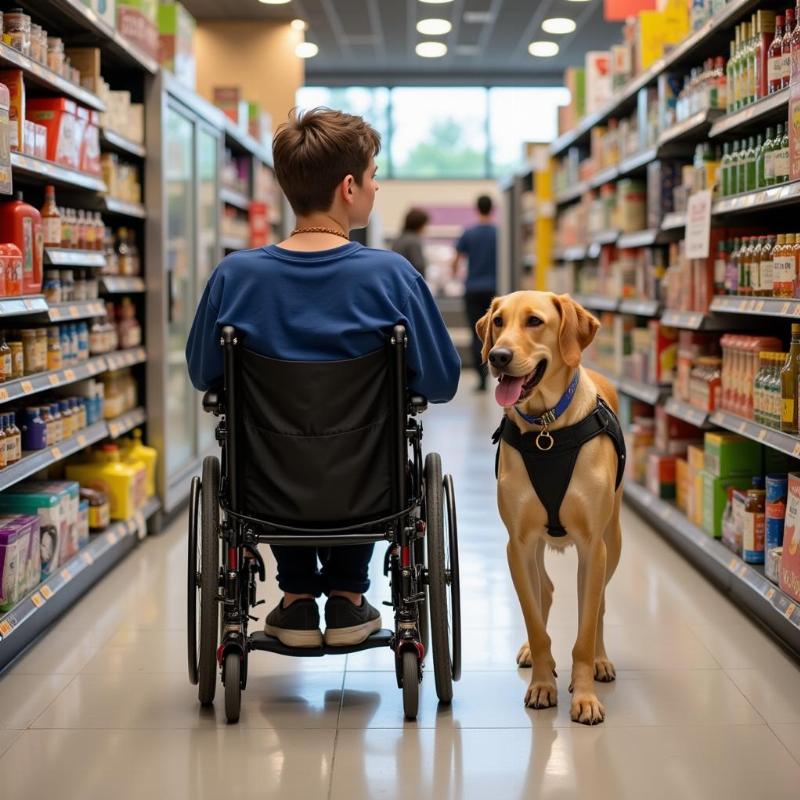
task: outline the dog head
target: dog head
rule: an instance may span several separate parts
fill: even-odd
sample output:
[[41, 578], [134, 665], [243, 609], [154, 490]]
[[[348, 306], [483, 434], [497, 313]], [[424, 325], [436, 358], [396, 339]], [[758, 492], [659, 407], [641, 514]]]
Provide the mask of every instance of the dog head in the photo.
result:
[[537, 291], [520, 291], [494, 299], [487, 313], [476, 323], [476, 330], [483, 343], [481, 356], [484, 363], [488, 361], [492, 373], [499, 381], [494, 397], [501, 406], [510, 407], [528, 398], [535, 388], [552, 380], [562, 380], [579, 366], [582, 352], [592, 341], [599, 327], [599, 321], [569, 296]]

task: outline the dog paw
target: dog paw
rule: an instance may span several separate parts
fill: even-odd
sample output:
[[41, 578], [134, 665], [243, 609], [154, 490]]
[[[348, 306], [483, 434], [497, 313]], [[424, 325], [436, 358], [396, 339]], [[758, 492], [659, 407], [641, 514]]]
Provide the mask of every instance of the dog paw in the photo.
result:
[[557, 689], [554, 683], [534, 681], [529, 686], [526, 692], [525, 699], [525, 706], [536, 709], [543, 709], [555, 706], [557, 705]]
[[603, 706], [594, 693], [588, 692], [578, 692], [573, 695], [570, 713], [572, 721], [587, 725], [595, 725], [603, 722], [605, 717], [605, 711]]
[[612, 662], [606, 658], [596, 658], [594, 664], [594, 680], [601, 682], [613, 682], [616, 677], [615, 668]]
[[525, 642], [519, 650], [516, 658], [517, 666], [522, 668], [532, 667], [532, 657], [530, 648], [528, 642]]

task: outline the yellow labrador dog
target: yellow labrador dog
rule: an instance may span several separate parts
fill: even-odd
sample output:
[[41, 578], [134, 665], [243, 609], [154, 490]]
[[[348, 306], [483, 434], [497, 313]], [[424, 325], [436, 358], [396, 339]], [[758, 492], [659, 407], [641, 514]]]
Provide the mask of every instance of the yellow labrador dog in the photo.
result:
[[[536, 291], [520, 291], [494, 299], [489, 310], [477, 323], [476, 330], [483, 343], [482, 356], [498, 381], [494, 397], [505, 410], [497, 464], [499, 512], [509, 532], [508, 561], [529, 637], [518, 654], [518, 665], [534, 667], [524, 703], [538, 709], [557, 705], [554, 661], [546, 628], [554, 587], [544, 568], [545, 546], [560, 548], [575, 544], [578, 552], [579, 625], [573, 652], [571, 719], [588, 725], [603, 722], [605, 711], [594, 690], [594, 681], [613, 681], [616, 673], [603, 644], [604, 591], [618, 564], [621, 550], [620, 509], [622, 471], [625, 455], [616, 415], [619, 403], [613, 387], [602, 376], [581, 366], [582, 351], [592, 342], [600, 322], [568, 296]], [[574, 465], [571, 475], [564, 476], [564, 459]]]

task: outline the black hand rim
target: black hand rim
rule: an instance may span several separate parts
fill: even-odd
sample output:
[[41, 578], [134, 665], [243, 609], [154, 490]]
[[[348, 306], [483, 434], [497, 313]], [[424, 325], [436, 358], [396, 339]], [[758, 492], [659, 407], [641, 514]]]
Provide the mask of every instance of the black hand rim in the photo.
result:
[[197, 630], [199, 595], [199, 568], [200, 562], [199, 535], [199, 522], [201, 483], [200, 478], [196, 476], [191, 481], [189, 504], [189, 521], [187, 549], [187, 648], [189, 680], [192, 685], [197, 685], [199, 680], [198, 669]]
[[461, 617], [460, 594], [460, 577], [458, 547], [457, 517], [454, 484], [452, 476], [448, 474], [443, 479], [447, 518], [446, 561], [447, 576], [449, 587], [450, 600], [449, 605], [449, 623], [451, 635], [451, 663], [453, 680], [458, 681], [461, 676]]

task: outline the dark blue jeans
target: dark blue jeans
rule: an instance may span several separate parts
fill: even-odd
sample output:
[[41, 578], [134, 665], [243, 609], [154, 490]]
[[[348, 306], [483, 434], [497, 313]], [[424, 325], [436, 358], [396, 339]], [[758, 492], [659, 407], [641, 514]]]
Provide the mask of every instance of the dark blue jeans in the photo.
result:
[[297, 594], [312, 594], [317, 597], [332, 591], [341, 591], [363, 593], [369, 588], [368, 568], [375, 544], [367, 544], [325, 548], [290, 546], [271, 546], [278, 568], [278, 584], [282, 591]]

